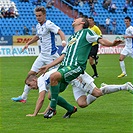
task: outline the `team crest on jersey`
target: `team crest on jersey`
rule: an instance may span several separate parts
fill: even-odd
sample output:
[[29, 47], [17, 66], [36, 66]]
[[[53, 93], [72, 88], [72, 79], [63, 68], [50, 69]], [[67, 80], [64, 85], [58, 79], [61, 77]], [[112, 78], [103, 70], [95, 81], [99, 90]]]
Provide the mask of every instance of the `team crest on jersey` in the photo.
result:
[[75, 42], [76, 44], [76, 38], [72, 38], [69, 42], [68, 45], [70, 46], [74, 44]]
[[68, 70], [70, 70], [72, 69], [68, 66], [67, 65]]

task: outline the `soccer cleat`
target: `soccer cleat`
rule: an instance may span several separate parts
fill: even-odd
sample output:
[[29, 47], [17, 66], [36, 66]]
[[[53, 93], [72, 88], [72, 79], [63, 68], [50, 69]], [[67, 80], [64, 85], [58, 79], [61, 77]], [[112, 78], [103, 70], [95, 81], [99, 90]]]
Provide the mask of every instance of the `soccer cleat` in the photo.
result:
[[94, 77], [94, 79], [99, 77], [99, 75], [95, 75], [95, 73], [92, 77], [93, 79]]
[[132, 86], [131, 82], [127, 82], [126, 85], [127, 85], [127, 89], [132, 95], [133, 93], [133, 84]]
[[45, 113], [47, 114], [44, 114], [44, 118], [48, 118], [46, 119], [51, 118], [55, 115], [56, 115], [56, 111], [51, 108]]
[[99, 56], [96, 56], [95, 61], [96, 66], [98, 63]]
[[26, 100], [22, 99], [22, 97], [21, 96], [15, 97], [14, 97], [10, 99], [16, 102], [26, 103]]
[[101, 83], [101, 87], [103, 87], [107, 85], [106, 83]]
[[70, 118], [73, 113], [77, 112], [77, 107], [74, 106], [74, 110], [72, 112], [68, 112], [62, 117], [65, 118]]
[[128, 75], [123, 73], [119, 75], [118, 74], [118, 78], [121, 78]]

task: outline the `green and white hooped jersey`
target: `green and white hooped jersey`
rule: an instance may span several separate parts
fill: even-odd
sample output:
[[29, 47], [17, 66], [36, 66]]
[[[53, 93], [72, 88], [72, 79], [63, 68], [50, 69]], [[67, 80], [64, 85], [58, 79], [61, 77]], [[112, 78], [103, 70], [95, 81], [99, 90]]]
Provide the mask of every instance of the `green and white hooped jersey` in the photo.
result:
[[[66, 51], [66, 55], [61, 65], [64, 66], [80, 66], [85, 70], [88, 57], [88, 56], [90, 52], [90, 48], [91, 50], [92, 44], [93, 42], [97, 42], [100, 37], [101, 36], [99, 36], [93, 31], [89, 29], [83, 29], [70, 36], [67, 43], [68, 43], [67, 46]], [[64, 53], [64, 49], [63, 52], [61, 53]]]

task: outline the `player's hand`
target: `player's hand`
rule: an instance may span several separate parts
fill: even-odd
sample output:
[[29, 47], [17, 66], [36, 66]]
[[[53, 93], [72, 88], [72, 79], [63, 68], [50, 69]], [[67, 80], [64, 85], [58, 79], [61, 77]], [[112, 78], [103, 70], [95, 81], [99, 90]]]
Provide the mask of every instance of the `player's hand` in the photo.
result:
[[22, 50], [21, 52], [25, 51], [24, 50], [28, 48], [28, 44], [26, 44]]
[[37, 115], [34, 114], [28, 114], [25, 116], [33, 117]]
[[114, 46], [116, 46], [122, 43], [124, 43], [124, 41], [122, 40], [114, 40], [113, 45]]
[[43, 66], [39, 69], [38, 75], [39, 74], [40, 75], [41, 74], [45, 74], [49, 68], [49, 66], [47, 65]]
[[66, 42], [62, 43], [62, 46], [65, 47], [66, 46]]

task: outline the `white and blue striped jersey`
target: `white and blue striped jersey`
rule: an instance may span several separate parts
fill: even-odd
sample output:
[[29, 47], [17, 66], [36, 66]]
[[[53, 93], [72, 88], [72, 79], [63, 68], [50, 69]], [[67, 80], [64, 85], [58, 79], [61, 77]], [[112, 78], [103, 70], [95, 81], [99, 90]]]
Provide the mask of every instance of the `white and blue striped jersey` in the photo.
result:
[[36, 35], [39, 37], [41, 49], [41, 53], [44, 53], [48, 55], [52, 55], [56, 53], [57, 49], [56, 45], [55, 44], [55, 34], [57, 34], [60, 28], [52, 22], [50, 20], [46, 20], [46, 22], [42, 25], [41, 26], [39, 22], [36, 27], [37, 31]]
[[38, 85], [39, 93], [43, 91], [47, 91], [46, 92], [49, 90], [50, 86], [50, 75], [55, 72], [57, 71], [57, 69], [53, 69], [49, 71], [44, 74], [44, 77], [42, 74], [38, 79], [38, 83], [37, 81]]
[[[126, 38], [125, 41], [125, 47], [130, 48], [128, 49], [133, 49], [133, 38]], [[133, 27], [131, 26], [130, 26], [126, 29], [125, 34], [127, 36], [133, 36]]]

